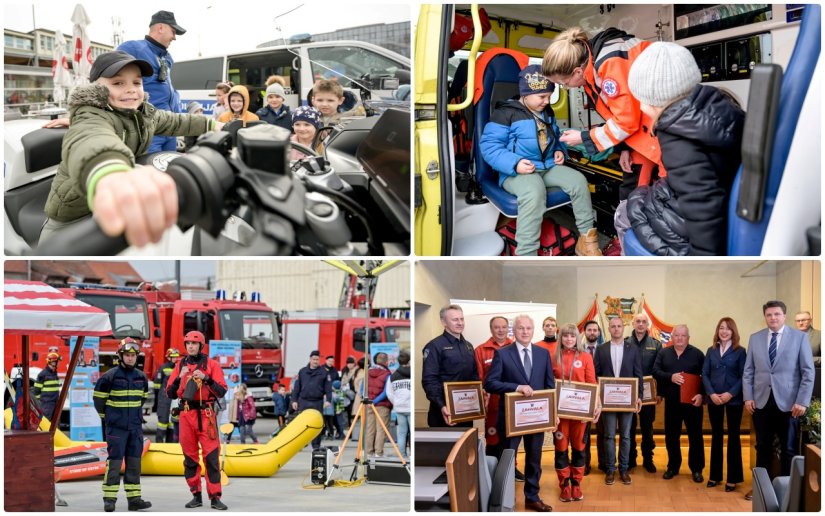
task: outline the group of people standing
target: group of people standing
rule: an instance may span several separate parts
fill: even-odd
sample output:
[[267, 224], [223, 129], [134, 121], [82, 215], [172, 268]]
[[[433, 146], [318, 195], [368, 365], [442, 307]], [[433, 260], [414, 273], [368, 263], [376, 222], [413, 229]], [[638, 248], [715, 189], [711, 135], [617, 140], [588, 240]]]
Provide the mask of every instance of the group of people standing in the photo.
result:
[[[583, 500], [582, 478], [590, 473], [591, 426], [596, 425], [598, 465], [608, 486], [616, 483], [616, 471], [622, 484], [632, 484], [629, 471], [637, 466], [636, 429], [638, 420], [641, 432], [641, 452], [644, 470], [655, 474], [653, 425], [657, 406], [664, 400], [664, 430], [668, 464], [661, 478], [668, 480], [679, 474], [682, 462], [680, 439], [683, 423], [689, 440], [688, 465], [694, 482], [704, 482], [705, 455], [702, 434], [703, 407], [706, 403], [712, 432], [708, 489], [724, 483], [728, 493], [744, 480], [740, 435], [743, 409], [752, 415], [756, 433], [757, 467], [767, 467], [777, 437], [782, 455], [782, 474], [788, 475], [800, 417], [810, 404], [815, 379], [809, 312], [800, 312], [800, 331], [785, 325], [786, 305], [773, 299], [762, 306], [767, 328], [751, 334], [747, 349], [741, 345], [738, 327], [731, 317], [722, 317], [716, 325], [712, 344], [705, 354], [691, 343], [688, 325], [675, 326], [666, 346], [649, 334], [649, 319], [642, 313], [633, 316], [631, 335], [624, 337], [625, 323], [620, 316], [609, 319], [609, 340], [600, 344], [601, 331], [596, 321], [586, 321], [582, 340], [575, 324], [565, 324], [558, 328], [554, 317], [543, 320], [544, 339], [532, 343], [534, 322], [528, 315], [517, 315], [512, 322], [513, 339], [509, 337], [510, 320], [500, 315], [490, 319], [491, 338], [477, 347], [463, 339], [464, 319], [462, 307], [449, 304], [439, 314], [445, 331], [426, 345], [423, 351], [422, 385], [429, 401], [428, 426], [472, 426], [472, 422], [452, 423], [444, 396], [443, 382], [482, 380], [486, 399], [485, 435], [488, 455], [499, 456], [503, 449], [518, 450], [522, 436], [506, 437], [504, 415], [504, 393], [517, 392], [530, 397], [534, 391], [555, 388], [558, 382], [574, 381], [595, 384], [600, 377], [636, 378], [639, 391], [635, 413], [604, 410], [597, 400], [593, 423], [557, 417], [554, 435], [555, 465], [562, 502]], [[516, 468], [516, 480], [524, 481], [525, 507], [545, 513], [553, 508], [539, 498], [543, 433], [523, 435], [526, 465], [523, 474]], [[657, 385], [657, 403], [642, 405], [644, 376], [652, 376]], [[685, 403], [680, 392], [688, 374], [701, 378], [698, 393]], [[723, 449], [727, 429], [727, 454]], [[620, 443], [616, 454], [615, 435]]]

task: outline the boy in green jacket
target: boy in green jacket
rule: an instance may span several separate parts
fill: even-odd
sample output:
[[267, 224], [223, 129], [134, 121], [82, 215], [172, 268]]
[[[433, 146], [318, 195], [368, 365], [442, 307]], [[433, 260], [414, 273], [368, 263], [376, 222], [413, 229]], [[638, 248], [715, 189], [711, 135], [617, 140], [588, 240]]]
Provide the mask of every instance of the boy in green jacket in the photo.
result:
[[121, 51], [114, 51], [99, 55], [92, 66], [89, 85], [76, 88], [69, 98], [70, 127], [63, 140], [61, 161], [45, 206], [45, 213], [49, 216], [40, 234], [41, 243], [57, 230], [94, 215], [103, 232], [111, 236], [125, 235], [129, 244], [140, 247], [160, 240], [165, 230], [177, 222], [178, 200], [175, 184], [169, 176], [150, 166], [135, 166], [135, 157], [145, 154], [155, 134], [174, 136], [196, 136], [212, 130], [220, 129], [223, 125], [203, 116], [174, 113], [157, 109], [149, 103], [143, 88], [143, 77], [153, 75], [152, 65]]

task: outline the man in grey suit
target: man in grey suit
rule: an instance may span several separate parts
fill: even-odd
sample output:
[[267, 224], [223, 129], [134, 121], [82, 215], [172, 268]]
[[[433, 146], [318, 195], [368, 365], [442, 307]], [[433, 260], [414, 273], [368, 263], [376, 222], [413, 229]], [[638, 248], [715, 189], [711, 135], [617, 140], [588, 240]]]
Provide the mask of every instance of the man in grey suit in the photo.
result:
[[819, 366], [821, 362], [821, 332], [813, 327], [811, 313], [807, 311], [800, 311], [795, 316], [795, 322], [797, 329], [808, 334], [809, 339], [814, 359], [814, 365]]
[[781, 475], [789, 475], [791, 458], [794, 454], [794, 437], [790, 431], [797, 418], [804, 414], [811, 401], [814, 382], [814, 370], [812, 354], [807, 334], [786, 326], [786, 305], [781, 301], [774, 300], [763, 304], [763, 313], [768, 327], [750, 336], [743, 378], [743, 388], [745, 408], [752, 415], [756, 435], [757, 467], [768, 467], [774, 436], [778, 436], [781, 453]]

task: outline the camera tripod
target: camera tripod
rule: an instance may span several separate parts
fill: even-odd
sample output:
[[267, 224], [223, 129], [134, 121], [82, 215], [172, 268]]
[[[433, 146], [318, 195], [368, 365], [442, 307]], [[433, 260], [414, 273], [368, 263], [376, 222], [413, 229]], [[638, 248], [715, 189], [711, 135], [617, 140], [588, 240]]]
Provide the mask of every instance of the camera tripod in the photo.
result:
[[[362, 401], [360, 406], [348, 430], [333, 466], [333, 473], [340, 467], [339, 464], [342, 458], [348, 442], [355, 427], [360, 419], [360, 431], [354, 466], [350, 481], [357, 480], [359, 465], [367, 466], [368, 460], [361, 460], [364, 449], [363, 443], [366, 438], [365, 428], [367, 407], [371, 408], [376, 421], [382, 428], [393, 447], [395, 453], [401, 461], [403, 466], [409, 471], [409, 463], [403, 456], [396, 443], [380, 416], [372, 401], [366, 396]], [[365, 466], [363, 477], [368, 480], [368, 471]], [[363, 386], [366, 390], [366, 374]]]

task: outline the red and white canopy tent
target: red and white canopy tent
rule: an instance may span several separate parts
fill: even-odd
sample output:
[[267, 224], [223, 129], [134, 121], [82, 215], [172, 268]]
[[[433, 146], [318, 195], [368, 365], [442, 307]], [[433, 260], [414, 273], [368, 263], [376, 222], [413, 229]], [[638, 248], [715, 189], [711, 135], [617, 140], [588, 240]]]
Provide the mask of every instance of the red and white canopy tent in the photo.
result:
[[23, 344], [22, 357], [24, 418], [22, 422], [24, 429], [28, 429], [29, 419], [29, 361], [30, 357], [28, 335], [37, 334], [45, 334], [59, 336], [77, 336], [78, 340], [72, 355], [54, 414], [49, 415], [52, 433], [56, 428], [55, 420], [59, 417], [82, 348], [84, 336], [103, 336], [112, 334], [108, 312], [87, 304], [42, 282], [15, 280], [4, 280], [4, 334], [23, 335]]

